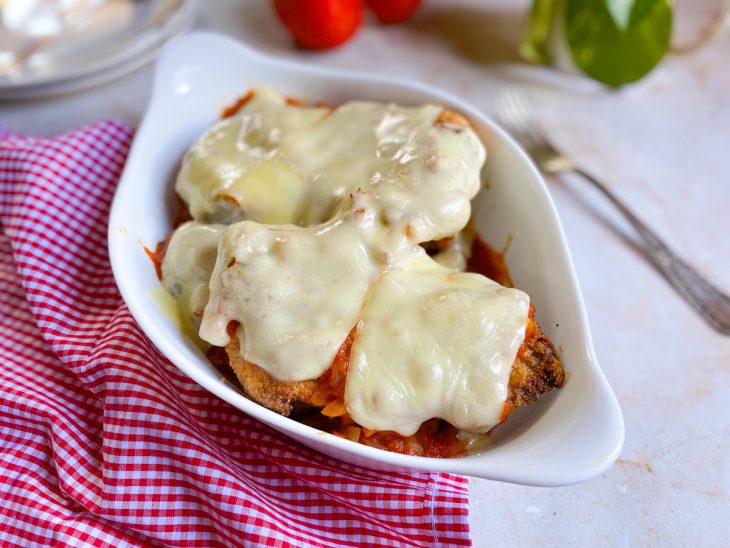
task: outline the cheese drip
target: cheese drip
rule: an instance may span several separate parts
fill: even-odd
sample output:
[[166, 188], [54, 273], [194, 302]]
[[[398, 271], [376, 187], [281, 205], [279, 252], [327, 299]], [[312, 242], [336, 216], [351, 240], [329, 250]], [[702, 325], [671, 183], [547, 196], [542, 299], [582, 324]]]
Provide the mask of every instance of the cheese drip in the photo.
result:
[[418, 249], [414, 253], [399, 266], [389, 271], [372, 285], [367, 296], [360, 326], [353, 345], [346, 381], [345, 401], [350, 414], [357, 423], [369, 429], [394, 431], [405, 436], [415, 433], [423, 422], [431, 418], [441, 418], [462, 430], [470, 432], [486, 432], [498, 423], [507, 396], [510, 371], [525, 334], [530, 298], [521, 291], [503, 287], [481, 275], [457, 272], [441, 266]]
[[262, 225], [248, 220], [231, 225], [224, 231], [219, 245], [217, 261], [210, 282], [211, 297], [205, 311], [200, 331], [200, 337], [214, 345], [223, 346], [231, 342], [227, 329], [230, 322], [237, 321], [241, 324], [237, 331], [242, 357], [264, 369], [279, 380], [294, 381], [316, 378], [329, 368], [338, 349], [357, 320], [368, 285], [377, 275], [382, 266], [372, 252], [363, 233], [372, 227], [373, 214], [363, 209], [340, 215], [328, 223], [316, 227], [304, 228], [291, 225]]
[[329, 220], [349, 194], [359, 190], [370, 193], [379, 203], [385, 220], [417, 243], [453, 235], [467, 223], [470, 215], [470, 201], [480, 189], [480, 170], [485, 158], [484, 147], [470, 128], [438, 123], [442, 108], [432, 105], [407, 108], [391, 104], [352, 101], [335, 109], [289, 106], [283, 97], [266, 88], [259, 88], [237, 114], [216, 124], [197, 141], [185, 156], [175, 187], [196, 220], [230, 222], [245, 219], [263, 223], [315, 225]]
[[168, 245], [162, 264], [162, 285], [176, 300], [181, 313], [190, 326], [197, 332], [209, 297], [209, 280], [216, 262], [218, 241], [225, 227], [224, 225], [207, 225], [191, 221], [184, 224], [176, 229]]
[[468, 260], [471, 255], [471, 249], [474, 239], [474, 231], [473, 227], [468, 226], [465, 230], [461, 231], [448, 241], [443, 249], [431, 257], [443, 267], [453, 270], [462, 271], [466, 270]]

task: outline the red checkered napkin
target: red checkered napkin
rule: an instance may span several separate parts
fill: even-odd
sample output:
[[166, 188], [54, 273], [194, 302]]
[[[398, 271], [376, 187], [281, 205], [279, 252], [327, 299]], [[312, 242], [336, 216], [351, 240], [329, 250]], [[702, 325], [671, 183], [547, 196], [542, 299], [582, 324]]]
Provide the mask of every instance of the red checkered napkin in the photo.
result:
[[110, 202], [132, 138], [131, 128], [107, 121], [56, 138], [3, 137], [0, 146], [0, 428], [0, 545], [134, 546], [139, 545], [210, 546], [428, 546], [469, 545], [467, 479], [447, 474], [377, 472], [336, 461], [303, 447], [206, 392], [167, 361], [140, 331], [118, 294], [108, 261], [106, 234]]

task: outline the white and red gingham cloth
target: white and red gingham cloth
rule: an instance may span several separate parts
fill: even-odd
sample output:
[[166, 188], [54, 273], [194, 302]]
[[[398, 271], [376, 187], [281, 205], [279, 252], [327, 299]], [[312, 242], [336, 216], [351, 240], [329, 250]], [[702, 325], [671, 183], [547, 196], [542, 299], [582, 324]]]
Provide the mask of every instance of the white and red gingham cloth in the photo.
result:
[[41, 546], [434, 546], [469, 545], [467, 479], [447, 474], [377, 472], [336, 461], [301, 446], [206, 392], [167, 361], [141, 332], [119, 296], [108, 262], [106, 232], [109, 207], [134, 131], [119, 122], [104, 122], [55, 138], [0, 136], [0, 449], [0, 546]]

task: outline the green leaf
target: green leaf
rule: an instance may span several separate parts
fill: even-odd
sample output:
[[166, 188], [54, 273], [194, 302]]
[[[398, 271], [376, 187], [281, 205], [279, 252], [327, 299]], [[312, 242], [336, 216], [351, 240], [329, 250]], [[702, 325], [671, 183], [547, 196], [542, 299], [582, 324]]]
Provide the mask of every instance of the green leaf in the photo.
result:
[[610, 86], [615, 87], [638, 80], [649, 72], [662, 58], [669, 48], [672, 25], [672, 9], [670, 0], [565, 0], [565, 30], [567, 43], [575, 64], [588, 75]]
[[613, 18], [620, 30], [624, 31], [627, 29], [633, 3], [633, 0], [606, 0], [606, 6], [610, 12]]
[[556, 7], [556, 0], [534, 0], [523, 32], [523, 36], [519, 48], [519, 52], [524, 59], [530, 62], [544, 64], [550, 62], [550, 56], [547, 50], [547, 46], [554, 18]]

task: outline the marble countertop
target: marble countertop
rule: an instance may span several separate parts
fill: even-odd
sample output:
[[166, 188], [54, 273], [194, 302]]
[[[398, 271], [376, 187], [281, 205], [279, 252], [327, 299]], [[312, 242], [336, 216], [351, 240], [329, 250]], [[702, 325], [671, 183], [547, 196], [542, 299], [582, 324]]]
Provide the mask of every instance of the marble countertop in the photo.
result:
[[[554, 489], [524, 487], [480, 480], [471, 482], [472, 528], [475, 546], [530, 546], [539, 544], [569, 546], [722, 545], [730, 536], [730, 338], [715, 334], [669, 286], [643, 256], [630, 229], [592, 189], [579, 179], [549, 182], [567, 237], [585, 298], [599, 361], [623, 408], [626, 424], [626, 445], [618, 462], [603, 475], [579, 485]], [[565, 151], [610, 186], [689, 261], [721, 287], [730, 293], [730, 33], [726, 29], [698, 51], [669, 57], [642, 82], [612, 93], [582, 78], [521, 64], [515, 53], [526, 1], [486, 0], [430, 0], [410, 24], [384, 28], [368, 20], [355, 39], [334, 52], [310, 53], [295, 50], [274, 18], [269, 1], [205, 1], [197, 27], [224, 32], [266, 52], [314, 64], [383, 72], [424, 81], [454, 92], [490, 114], [500, 89], [517, 84], [529, 92], [541, 121]], [[21, 132], [47, 134], [66, 130], [104, 118], [117, 117], [134, 124], [140, 120], [148, 95], [152, 68], [146, 67], [118, 81], [77, 94], [29, 102], [0, 104], [0, 124]]]

